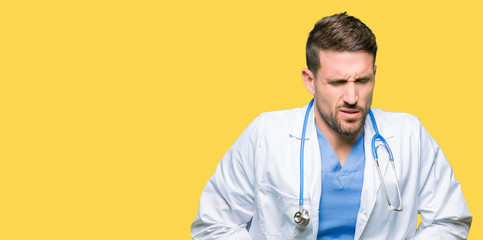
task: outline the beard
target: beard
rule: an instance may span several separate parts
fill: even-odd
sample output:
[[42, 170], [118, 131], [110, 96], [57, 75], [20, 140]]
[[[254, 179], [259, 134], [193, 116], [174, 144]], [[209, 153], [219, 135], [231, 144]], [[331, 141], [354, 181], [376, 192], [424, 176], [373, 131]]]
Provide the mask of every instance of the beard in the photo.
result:
[[[341, 135], [348, 136], [353, 136], [358, 133], [362, 129], [366, 119], [368, 113], [370, 108], [370, 103], [369, 108], [365, 109], [362, 107], [354, 105], [345, 104], [342, 106], [337, 108], [335, 112], [329, 113], [323, 111], [320, 104], [316, 104], [318, 112], [323, 120], [328, 126]], [[355, 109], [362, 113], [360, 117], [353, 119], [345, 120], [338, 120], [337, 115], [339, 108]], [[349, 126], [343, 125], [342, 121], [350, 124]]]

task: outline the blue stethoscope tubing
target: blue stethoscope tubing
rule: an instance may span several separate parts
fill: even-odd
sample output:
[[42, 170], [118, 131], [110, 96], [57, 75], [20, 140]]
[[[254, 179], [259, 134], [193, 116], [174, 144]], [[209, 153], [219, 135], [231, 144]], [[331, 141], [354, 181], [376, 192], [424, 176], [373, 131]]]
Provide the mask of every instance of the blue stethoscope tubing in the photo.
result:
[[308, 119], [310, 113], [310, 109], [312, 108], [314, 102], [313, 98], [308, 105], [305, 115], [304, 120], [301, 138], [300, 155], [300, 191], [299, 206], [303, 207], [303, 198], [304, 178], [303, 180], [304, 172], [304, 154], [305, 136]]
[[[376, 163], [377, 168], [379, 177], [382, 184], [385, 195], [389, 206], [389, 210], [398, 212], [403, 210], [402, 199], [399, 183], [395, 167], [393, 153], [387, 142], [379, 133], [375, 118], [371, 110], [370, 109], [369, 114], [375, 133], [372, 139], [371, 144], [373, 157]], [[396, 183], [398, 195], [400, 206], [397, 208], [392, 205], [388, 195], [387, 191], [382, 175], [379, 165], [378, 157], [377, 152], [377, 147], [375, 147], [375, 143], [378, 138], [384, 145], [389, 155], [389, 161], [391, 163], [394, 173], [396, 179]]]
[[[372, 139], [371, 144], [373, 157], [376, 163], [377, 168], [379, 177], [381, 181], [386, 198], [389, 206], [389, 210], [396, 211], [402, 211], [403, 207], [401, 193], [398, 180], [394, 163], [394, 159], [392, 151], [387, 142], [380, 134], [377, 125], [375, 118], [371, 110], [369, 110], [369, 114], [375, 133]], [[383, 143], [389, 155], [389, 159], [392, 165], [393, 170], [396, 178], [396, 183], [400, 206], [398, 208], [394, 207], [390, 201], [386, 188], [379, 165], [376, 143], [378, 139]], [[314, 100], [313, 98], [308, 105], [306, 111], [302, 130], [300, 150], [300, 189], [299, 202], [300, 210], [298, 213], [303, 211], [308, 212], [305, 210], [303, 210], [304, 172], [304, 158], [305, 140], [305, 136], [308, 119], [312, 106], [313, 108]]]

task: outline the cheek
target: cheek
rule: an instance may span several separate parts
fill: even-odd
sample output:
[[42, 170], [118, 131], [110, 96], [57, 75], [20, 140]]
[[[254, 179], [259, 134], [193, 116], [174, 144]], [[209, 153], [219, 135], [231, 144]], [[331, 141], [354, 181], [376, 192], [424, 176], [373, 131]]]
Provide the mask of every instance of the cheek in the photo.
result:
[[316, 92], [317, 94], [318, 103], [325, 109], [327, 109], [336, 104], [339, 100], [339, 99], [337, 96], [337, 92], [331, 91], [330, 89], [324, 88], [323, 89], [318, 88]]
[[369, 87], [371, 88], [364, 89], [361, 93], [362, 100], [361, 98], [361, 100], [365, 103], [370, 104], [372, 101], [373, 91], [373, 87]]

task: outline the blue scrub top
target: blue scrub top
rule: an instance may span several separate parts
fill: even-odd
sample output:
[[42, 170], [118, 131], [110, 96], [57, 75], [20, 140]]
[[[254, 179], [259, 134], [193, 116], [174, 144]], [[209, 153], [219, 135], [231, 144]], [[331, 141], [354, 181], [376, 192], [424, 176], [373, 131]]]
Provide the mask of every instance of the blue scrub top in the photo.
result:
[[318, 240], [325, 239], [354, 239], [356, 221], [360, 205], [360, 201], [364, 174], [365, 161], [364, 146], [364, 131], [354, 145], [351, 150], [345, 162], [343, 168], [335, 152], [327, 139], [317, 127], [317, 133], [321, 155], [322, 175], [322, 188], [319, 209], [319, 228], [317, 238]]

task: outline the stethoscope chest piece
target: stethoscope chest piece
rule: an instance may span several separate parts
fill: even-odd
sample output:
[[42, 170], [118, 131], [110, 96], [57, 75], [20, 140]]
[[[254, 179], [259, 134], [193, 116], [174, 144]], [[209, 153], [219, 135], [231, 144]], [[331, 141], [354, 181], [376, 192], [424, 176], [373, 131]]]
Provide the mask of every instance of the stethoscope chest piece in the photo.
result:
[[305, 228], [308, 224], [310, 220], [309, 213], [306, 209], [301, 209], [301, 210], [296, 212], [294, 216], [294, 220], [296, 224], [299, 228]]

